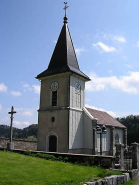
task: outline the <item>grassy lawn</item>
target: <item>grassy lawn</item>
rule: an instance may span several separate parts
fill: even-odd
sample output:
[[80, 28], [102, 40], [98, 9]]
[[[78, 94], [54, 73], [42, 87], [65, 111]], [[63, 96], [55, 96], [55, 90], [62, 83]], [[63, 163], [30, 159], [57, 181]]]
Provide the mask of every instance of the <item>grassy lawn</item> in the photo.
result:
[[3, 151], [0, 151], [0, 185], [47, 185], [74, 184], [83, 184], [83, 180], [86, 181], [99, 179], [99, 177], [110, 175], [111, 171], [110, 172], [106, 170], [96, 167], [80, 166], [68, 163], [61, 162], [57, 161], [57, 162], [38, 158], [15, 153]]
[[131, 180], [129, 181], [123, 185], [136, 185], [134, 184], [138, 181], [136, 180]]

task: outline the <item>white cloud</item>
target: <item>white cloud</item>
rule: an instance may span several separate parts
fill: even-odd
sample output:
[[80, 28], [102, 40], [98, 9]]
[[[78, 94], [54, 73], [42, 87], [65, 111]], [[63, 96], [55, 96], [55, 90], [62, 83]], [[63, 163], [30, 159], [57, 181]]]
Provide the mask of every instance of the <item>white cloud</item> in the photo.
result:
[[85, 101], [92, 101], [90, 99], [86, 98]]
[[23, 108], [16, 108], [16, 111], [20, 112], [18, 111], [23, 111]]
[[25, 92], [26, 90], [31, 91], [33, 89], [29, 86], [30, 85], [24, 82], [21, 82], [23, 87], [24, 87]]
[[139, 111], [137, 112], [117, 112], [118, 116], [116, 117], [126, 117], [130, 115], [139, 115]]
[[97, 34], [95, 36], [96, 38], [101, 39], [110, 39], [110, 34], [105, 33], [103, 32], [99, 32], [101, 31], [97, 30]]
[[24, 86], [24, 91], [29, 90], [27, 91], [32, 91], [32, 89], [35, 93], [40, 94], [40, 86], [38, 85], [33, 85], [31, 87], [28, 83], [22, 82], [21, 81], [23, 88]]
[[30, 111], [26, 111], [21, 114], [24, 116], [30, 117], [33, 116], [33, 113]]
[[7, 120], [9, 125], [10, 121], [10, 118], [6, 117], [5, 116], [2, 120], [3, 122], [7, 122]]
[[126, 39], [122, 36], [113, 36], [113, 40], [115, 40], [119, 42], [124, 43], [126, 42]]
[[113, 117], [118, 117], [117, 113], [116, 113], [112, 111], [106, 111], [106, 110], [102, 108], [98, 108], [87, 104], [85, 104], [85, 107], [91, 108], [97, 110], [101, 111], [106, 112]]
[[139, 41], [137, 41], [137, 45], [139, 48]]
[[101, 62], [97, 62], [96, 65], [96, 66], [101, 65]]
[[86, 90], [89, 91], [101, 91], [107, 89], [108, 87], [128, 93], [135, 94], [139, 93], [139, 72], [129, 72], [127, 76], [120, 76], [119, 78], [115, 76], [105, 77], [99, 77], [93, 72], [89, 75], [92, 81], [86, 83]]
[[[29, 125], [34, 124], [27, 121], [19, 121], [13, 120], [13, 127], [15, 127], [21, 129], [22, 129], [29, 126]], [[6, 117], [5, 117], [1, 120], [3, 125], [7, 125], [10, 126], [10, 118]]]
[[110, 47], [101, 42], [96, 43], [98, 44], [93, 44], [93, 45], [95, 48], [100, 49], [100, 48], [105, 52], [113, 52], [117, 50], [113, 47]]
[[35, 93], [40, 94], [40, 86], [38, 85], [32, 85], [33, 88]]
[[114, 71], [110, 70], [107, 72], [111, 73]]
[[23, 95], [18, 91], [10, 91], [10, 93], [15, 97]]
[[0, 92], [7, 92], [7, 86], [4, 85], [4, 83], [0, 83]]
[[126, 60], [129, 58], [127, 56], [123, 56], [123, 59]]
[[82, 51], [83, 52], [86, 50], [83, 48], [77, 48], [76, 50], [75, 48], [75, 53], [78, 55], [80, 55]]
[[26, 121], [21, 122], [19, 121], [13, 121], [13, 127], [20, 128], [21, 129], [27, 127], [33, 123], [30, 123]]
[[2, 125], [6, 125], [10, 126], [10, 117], [5, 117], [0, 120], [0, 121]]
[[115, 35], [107, 33], [101, 32], [100, 33], [97, 29], [97, 32], [96, 37], [100, 39], [106, 39], [104, 40], [108, 39], [107, 40], [117, 41], [121, 43], [125, 43], [126, 42], [126, 38], [124, 36], [120, 35]]
[[131, 65], [127, 64], [125, 64], [126, 67], [131, 68]]

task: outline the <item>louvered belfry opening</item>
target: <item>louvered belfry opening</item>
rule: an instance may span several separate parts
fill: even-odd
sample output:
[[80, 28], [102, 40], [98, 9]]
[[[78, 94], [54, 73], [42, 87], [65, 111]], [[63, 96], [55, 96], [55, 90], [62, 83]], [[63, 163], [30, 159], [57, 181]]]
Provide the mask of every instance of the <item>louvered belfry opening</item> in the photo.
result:
[[52, 91], [52, 106], [57, 106], [57, 91]]

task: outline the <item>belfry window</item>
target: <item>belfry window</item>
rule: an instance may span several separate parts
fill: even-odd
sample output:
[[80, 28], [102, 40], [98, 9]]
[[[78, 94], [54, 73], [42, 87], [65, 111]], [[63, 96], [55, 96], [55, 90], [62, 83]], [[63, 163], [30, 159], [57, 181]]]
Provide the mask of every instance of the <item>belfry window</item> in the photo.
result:
[[57, 106], [58, 93], [58, 89], [59, 85], [58, 82], [53, 82], [51, 85], [51, 106]]
[[57, 91], [52, 91], [52, 104], [51, 102], [52, 106], [57, 106]]

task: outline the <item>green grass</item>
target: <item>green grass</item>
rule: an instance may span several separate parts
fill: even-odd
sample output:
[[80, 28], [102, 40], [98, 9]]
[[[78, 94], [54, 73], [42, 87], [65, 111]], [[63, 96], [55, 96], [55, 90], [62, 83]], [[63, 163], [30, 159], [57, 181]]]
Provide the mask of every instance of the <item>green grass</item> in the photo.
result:
[[57, 161], [51, 161], [34, 157], [22, 155], [23, 154], [11, 153], [13, 152], [0, 151], [0, 185], [47, 185], [74, 184], [83, 184], [83, 181], [91, 181], [96, 180], [100, 177], [106, 176], [109, 175], [114, 174], [117, 172], [109, 171], [96, 167], [80, 166], [68, 163], [61, 162]]
[[136, 180], [131, 180], [127, 182], [123, 185], [136, 185], [134, 184], [138, 181]]

